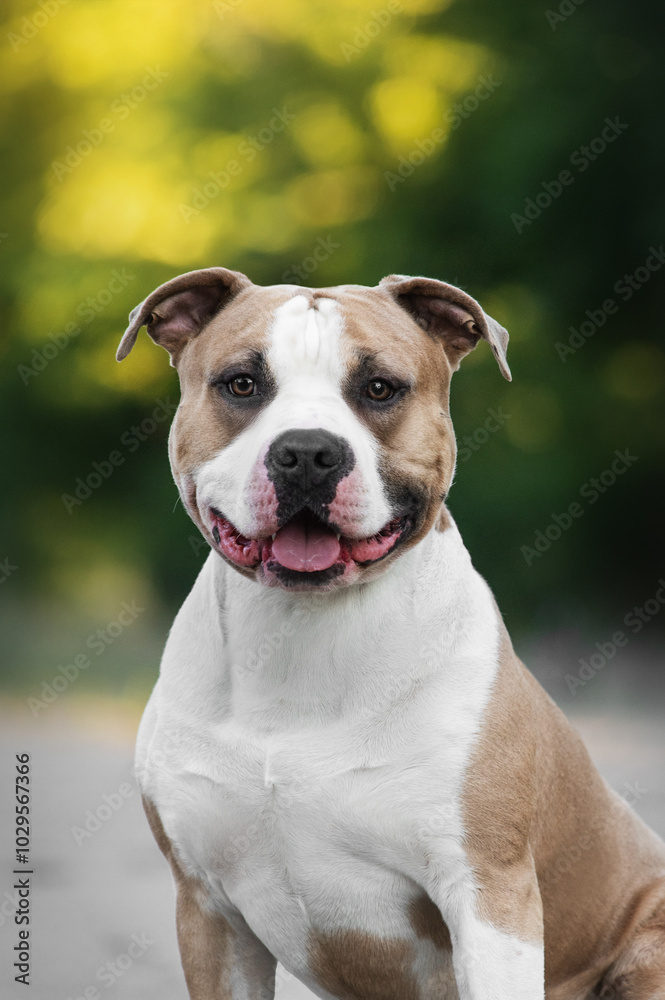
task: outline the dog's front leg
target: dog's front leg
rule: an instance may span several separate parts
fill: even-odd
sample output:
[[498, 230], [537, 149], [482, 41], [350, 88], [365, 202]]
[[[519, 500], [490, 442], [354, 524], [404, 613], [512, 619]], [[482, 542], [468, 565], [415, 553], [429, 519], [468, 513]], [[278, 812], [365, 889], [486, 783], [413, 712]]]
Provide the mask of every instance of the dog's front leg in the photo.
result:
[[143, 796], [143, 804], [153, 835], [171, 867], [175, 882], [177, 895], [176, 910], [177, 933], [182, 965], [191, 1000], [274, 1000], [276, 960], [253, 933], [239, 913], [233, 913], [226, 917], [211, 906], [205, 889], [199, 881], [184, 871], [166, 834], [156, 809], [150, 800]]
[[182, 964], [191, 1000], [274, 1000], [276, 960], [251, 931], [240, 914], [228, 919], [210, 908], [199, 885], [192, 879], [177, 879], [177, 898], [176, 915], [178, 940]]
[[460, 1000], [544, 1000], [544, 956], [541, 900], [533, 864], [529, 861], [519, 868], [498, 871], [480, 887], [448, 887], [437, 902], [449, 929], [453, 950], [453, 964]]

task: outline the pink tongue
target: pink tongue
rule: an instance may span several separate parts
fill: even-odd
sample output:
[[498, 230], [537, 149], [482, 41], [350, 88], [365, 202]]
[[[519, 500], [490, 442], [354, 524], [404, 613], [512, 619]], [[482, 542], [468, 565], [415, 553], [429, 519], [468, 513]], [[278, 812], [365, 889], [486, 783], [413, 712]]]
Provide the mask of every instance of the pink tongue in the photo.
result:
[[340, 553], [340, 544], [334, 532], [323, 525], [297, 519], [287, 525], [278, 531], [272, 545], [273, 554], [280, 564], [286, 568], [302, 572], [313, 572], [329, 568], [338, 560]]

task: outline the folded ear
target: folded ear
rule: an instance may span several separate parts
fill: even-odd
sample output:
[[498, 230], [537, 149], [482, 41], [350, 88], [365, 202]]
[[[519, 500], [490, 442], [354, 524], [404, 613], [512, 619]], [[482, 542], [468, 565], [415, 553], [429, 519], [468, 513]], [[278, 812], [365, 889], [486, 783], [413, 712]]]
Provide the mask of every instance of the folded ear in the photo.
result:
[[434, 279], [396, 275], [391, 275], [381, 280], [379, 287], [389, 292], [398, 304], [407, 311], [422, 328], [434, 335], [441, 337], [446, 354], [455, 370], [459, 367], [460, 360], [474, 348], [481, 337], [489, 342], [503, 376], [510, 381], [512, 377], [506, 358], [506, 352], [509, 336], [506, 330], [483, 311], [478, 302], [459, 288]]
[[115, 356], [119, 362], [128, 355], [134, 345], [141, 326], [145, 325], [151, 338], [170, 352], [172, 365], [176, 363], [182, 349], [187, 341], [198, 334], [212, 317], [243, 289], [252, 285], [252, 281], [243, 274], [220, 267], [215, 267], [183, 274], [161, 285], [131, 312], [129, 318], [130, 322], [123, 336]]

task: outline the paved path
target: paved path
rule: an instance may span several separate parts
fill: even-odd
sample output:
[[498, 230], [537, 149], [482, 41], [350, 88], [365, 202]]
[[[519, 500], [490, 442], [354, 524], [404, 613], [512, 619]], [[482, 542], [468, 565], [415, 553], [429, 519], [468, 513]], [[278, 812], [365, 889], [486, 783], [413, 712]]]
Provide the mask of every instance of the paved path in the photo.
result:
[[[131, 773], [132, 748], [137, 711], [84, 702], [62, 704], [56, 703], [34, 724], [21, 703], [11, 712], [0, 704], [1, 759], [0, 770], [0, 996], [5, 1000], [188, 1000], [175, 941], [171, 876], [149, 833]], [[618, 792], [625, 793], [646, 820], [665, 836], [665, 730], [660, 717], [607, 715], [578, 717], [576, 722], [601, 770]], [[33, 976], [30, 990], [13, 982], [12, 949], [17, 942], [17, 929], [5, 913], [14, 909], [11, 896], [13, 848], [11, 801], [14, 754], [26, 751], [32, 755], [34, 826], [32, 920]], [[117, 807], [93, 834], [77, 843], [71, 827], [84, 828], [87, 811], [103, 806], [105, 794]], [[277, 995], [280, 1000], [304, 1000], [314, 995], [282, 970]]]

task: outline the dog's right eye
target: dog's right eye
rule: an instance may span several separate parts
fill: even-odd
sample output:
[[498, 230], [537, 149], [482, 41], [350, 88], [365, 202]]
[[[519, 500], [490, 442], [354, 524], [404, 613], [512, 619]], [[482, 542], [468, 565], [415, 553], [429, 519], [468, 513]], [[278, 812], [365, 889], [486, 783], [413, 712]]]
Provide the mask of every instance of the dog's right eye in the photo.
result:
[[250, 376], [240, 375], [231, 380], [227, 384], [230, 392], [234, 395], [240, 397], [248, 397], [254, 395], [256, 390], [256, 383]]
[[394, 394], [394, 389], [391, 384], [384, 380], [378, 379], [374, 379], [367, 384], [366, 393], [369, 398], [377, 402], [382, 402], [391, 398]]

